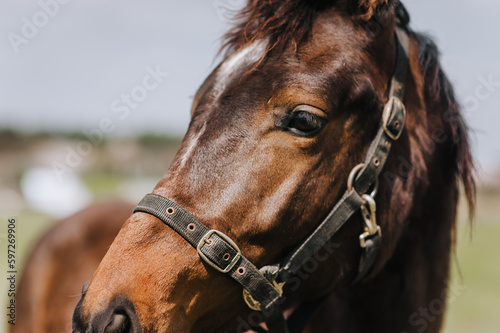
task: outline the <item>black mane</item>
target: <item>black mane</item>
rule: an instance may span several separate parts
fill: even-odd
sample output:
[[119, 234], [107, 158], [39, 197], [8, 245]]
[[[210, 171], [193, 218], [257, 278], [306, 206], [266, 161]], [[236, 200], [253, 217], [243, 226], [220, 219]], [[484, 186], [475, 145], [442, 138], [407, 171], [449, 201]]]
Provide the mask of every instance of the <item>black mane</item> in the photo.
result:
[[439, 61], [440, 53], [434, 41], [426, 35], [409, 30], [410, 36], [417, 41], [419, 46], [418, 53], [418, 59], [425, 82], [426, 95], [442, 104], [445, 111], [442, 116], [444, 124], [449, 126], [450, 139], [454, 148], [450, 153], [450, 158], [456, 162], [454, 171], [457, 178], [457, 182], [461, 181], [463, 184], [469, 208], [469, 216], [472, 221], [475, 209], [476, 186], [475, 181], [475, 168], [473, 159], [471, 154], [468, 134], [469, 130], [462, 117], [459, 104], [456, 99], [453, 87], [451, 83], [441, 67]]

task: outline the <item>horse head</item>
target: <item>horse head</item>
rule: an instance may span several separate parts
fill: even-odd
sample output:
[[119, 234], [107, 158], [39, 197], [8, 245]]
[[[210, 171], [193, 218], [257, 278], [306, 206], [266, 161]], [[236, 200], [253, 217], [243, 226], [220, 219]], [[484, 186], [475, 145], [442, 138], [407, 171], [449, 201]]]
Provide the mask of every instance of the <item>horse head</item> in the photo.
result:
[[[174, 160], [151, 194], [125, 223], [84, 292], [74, 315], [73, 332], [188, 332], [243, 331], [267, 321], [269, 329], [273, 324], [263, 311], [271, 295], [280, 294], [279, 315], [337, 292], [339, 311], [363, 312], [353, 299], [363, 303], [390, 282], [406, 291], [400, 284], [419, 283], [422, 290], [430, 291], [431, 276], [440, 287], [446, 278], [457, 197], [457, 177], [462, 176], [469, 194], [474, 190], [466, 133], [450, 89], [431, 51], [433, 44], [408, 29], [406, 11], [394, 1], [250, 1], [239, 15], [240, 23], [227, 34], [227, 56], [202, 84], [193, 100], [191, 125]], [[338, 205], [344, 203], [342, 223], [321, 245], [315, 239], [303, 245]], [[397, 323], [402, 331], [414, 306], [427, 302], [427, 298], [418, 296], [401, 301], [402, 315], [389, 318], [387, 313], [380, 315], [380, 332]], [[376, 253], [360, 277], [360, 262], [367, 253], [360, 243], [360, 235], [377, 236]], [[433, 252], [426, 253], [426, 241], [445, 250], [439, 263], [429, 264]], [[310, 256], [302, 260], [297, 249], [311, 245]], [[395, 290], [386, 297], [400, 300]], [[295, 270], [282, 269], [284, 261]], [[372, 285], [382, 275], [385, 282]], [[247, 288], [246, 303], [241, 291]], [[420, 52], [424, 44], [428, 53]], [[373, 313], [380, 311], [375, 304]]]

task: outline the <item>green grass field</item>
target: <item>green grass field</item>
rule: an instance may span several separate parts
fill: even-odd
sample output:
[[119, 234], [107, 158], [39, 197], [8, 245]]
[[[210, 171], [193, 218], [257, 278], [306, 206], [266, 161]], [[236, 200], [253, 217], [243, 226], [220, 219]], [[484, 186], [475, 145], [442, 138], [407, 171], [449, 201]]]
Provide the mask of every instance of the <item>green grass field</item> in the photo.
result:
[[453, 271], [452, 285], [459, 286], [460, 293], [449, 303], [444, 332], [449, 333], [491, 333], [498, 332], [498, 312], [500, 308], [500, 263], [499, 258], [500, 246], [497, 240], [500, 233], [500, 222], [496, 221], [478, 221], [472, 229], [473, 237], [470, 237], [471, 227], [461, 226], [459, 230], [459, 240], [457, 252], [458, 262]]
[[[449, 302], [444, 331], [446, 333], [489, 333], [498, 332], [498, 311], [500, 307], [500, 266], [499, 258], [500, 246], [497, 240], [500, 234], [500, 210], [496, 204], [500, 202], [497, 195], [492, 199], [490, 194], [485, 195], [481, 194], [478, 199], [478, 219], [472, 228], [462, 221], [459, 228], [457, 256], [459, 265], [454, 264], [452, 283], [452, 290], [456, 290], [454, 298]], [[48, 216], [34, 212], [24, 211], [17, 218], [17, 227], [18, 241], [17, 256], [18, 262], [23, 262], [29, 254], [29, 250], [39, 236], [50, 227], [53, 222]], [[0, 279], [0, 298], [5, 305], [7, 284], [5, 279]], [[1, 237], [0, 241], [3, 254], [7, 245], [5, 237]], [[7, 270], [5, 260], [1, 260], [1, 265], [3, 273]], [[4, 236], [7, 229], [5, 224], [0, 231]], [[6, 329], [0, 324], [0, 332]], [[7, 217], [1, 216], [2, 220], [6, 221]]]

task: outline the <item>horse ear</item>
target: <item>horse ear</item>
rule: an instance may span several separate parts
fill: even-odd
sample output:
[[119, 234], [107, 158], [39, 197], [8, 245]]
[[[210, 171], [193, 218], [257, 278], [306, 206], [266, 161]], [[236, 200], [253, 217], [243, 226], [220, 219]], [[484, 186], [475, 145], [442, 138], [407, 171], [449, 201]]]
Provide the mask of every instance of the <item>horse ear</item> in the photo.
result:
[[393, 7], [392, 5], [395, 1], [391, 0], [356, 0], [357, 8], [354, 8], [355, 15], [359, 17], [363, 20], [368, 21], [372, 19], [376, 15], [386, 15], [390, 13]]

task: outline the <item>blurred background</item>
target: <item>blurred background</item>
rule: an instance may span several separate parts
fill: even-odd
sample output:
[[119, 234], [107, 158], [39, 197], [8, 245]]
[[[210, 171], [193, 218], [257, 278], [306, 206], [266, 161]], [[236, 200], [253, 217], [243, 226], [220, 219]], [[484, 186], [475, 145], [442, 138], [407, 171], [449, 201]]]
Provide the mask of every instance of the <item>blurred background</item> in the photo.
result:
[[[220, 38], [231, 24], [230, 17], [245, 4], [242, 0], [143, 1], [121, 0], [98, 1], [0, 0], [0, 159], [0, 269], [6, 273], [7, 218], [17, 218], [17, 259], [22, 262], [37, 239], [58, 219], [73, 213], [92, 202], [118, 198], [135, 203], [153, 188], [168, 167], [187, 128], [191, 101], [198, 87], [219, 61]], [[500, 303], [500, 268], [498, 257], [500, 247], [496, 241], [500, 231], [500, 106], [500, 45], [497, 34], [500, 29], [500, 2], [493, 0], [439, 0], [403, 1], [411, 15], [413, 29], [432, 35], [442, 51], [442, 64], [454, 85], [466, 119], [471, 129], [472, 146], [479, 168], [480, 183], [476, 221], [473, 228], [467, 225], [465, 207], [461, 206], [457, 259], [453, 275], [452, 290], [458, 290], [450, 300], [445, 332], [498, 332], [497, 313]], [[6, 304], [7, 285], [3, 276], [0, 280], [0, 304]]]

